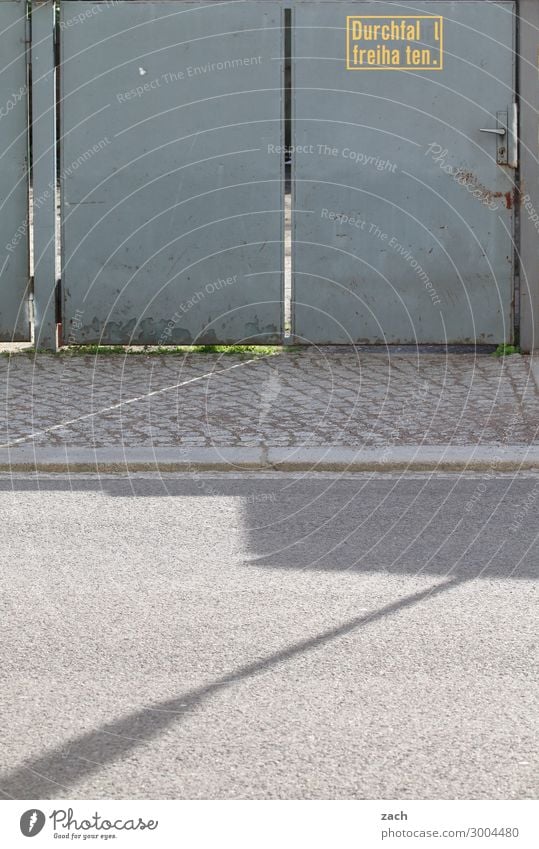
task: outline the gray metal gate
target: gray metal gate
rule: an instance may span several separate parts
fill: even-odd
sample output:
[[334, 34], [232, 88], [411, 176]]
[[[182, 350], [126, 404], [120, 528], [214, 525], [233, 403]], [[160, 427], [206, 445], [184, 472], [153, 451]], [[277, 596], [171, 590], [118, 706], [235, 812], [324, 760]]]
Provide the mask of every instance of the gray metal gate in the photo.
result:
[[[395, 0], [292, 0], [292, 123], [285, 96], [288, 77], [284, 73], [286, 2], [209, 0], [62, 0], [60, 15], [60, 188], [62, 231], [61, 314], [64, 342], [121, 344], [274, 343], [283, 340], [284, 262], [284, 132], [292, 124], [292, 336], [301, 343], [494, 343], [513, 341], [516, 255], [514, 243], [517, 161], [515, 89], [515, 3], [480, 0], [418, 0], [413, 5]], [[4, 246], [0, 275], [0, 339], [28, 340], [27, 89], [27, 38], [24, 0], [0, 0], [0, 127], [3, 143], [0, 158], [0, 228]], [[32, 5], [36, 341], [45, 347], [55, 347], [58, 318], [55, 301], [55, 88], [52, 1]], [[520, 61], [520, 75], [529, 81], [529, 62]], [[522, 297], [528, 324], [530, 307]]]
[[403, 3], [363, 2], [297, 2], [294, 10], [293, 309], [296, 340], [305, 343], [496, 343], [513, 340], [513, 200], [515, 195], [516, 135], [514, 99], [514, 3], [470, 0]]
[[282, 334], [283, 254], [282, 95], [283, 63], [281, 5], [273, 2], [210, 3], [157, 0], [150, 2], [67, 2], [61, 5], [61, 168], [63, 331], [64, 341], [143, 344], [278, 343]]
[[0, 223], [0, 341], [24, 341], [30, 339], [30, 329], [28, 311], [29, 278], [28, 199], [27, 165], [28, 143], [28, 92], [27, 81], [26, 4], [20, 0], [0, 0]]

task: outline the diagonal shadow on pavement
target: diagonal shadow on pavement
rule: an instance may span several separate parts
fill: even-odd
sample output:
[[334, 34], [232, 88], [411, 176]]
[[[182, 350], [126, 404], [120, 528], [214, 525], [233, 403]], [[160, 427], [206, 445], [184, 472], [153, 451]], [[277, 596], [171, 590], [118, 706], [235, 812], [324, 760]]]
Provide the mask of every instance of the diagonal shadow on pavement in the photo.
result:
[[314, 651], [356, 630], [455, 588], [468, 580], [464, 577], [451, 577], [442, 582], [422, 591], [401, 598], [372, 612], [350, 619], [342, 624], [240, 667], [204, 686], [184, 693], [175, 698], [141, 709], [71, 740], [66, 744], [29, 761], [0, 777], [0, 793], [15, 799], [37, 799], [70, 797], [75, 784], [87, 776], [98, 772], [108, 764], [119, 760], [157, 737], [187, 714], [196, 711], [203, 702], [219, 692], [237, 683], [254, 677], [309, 652]]

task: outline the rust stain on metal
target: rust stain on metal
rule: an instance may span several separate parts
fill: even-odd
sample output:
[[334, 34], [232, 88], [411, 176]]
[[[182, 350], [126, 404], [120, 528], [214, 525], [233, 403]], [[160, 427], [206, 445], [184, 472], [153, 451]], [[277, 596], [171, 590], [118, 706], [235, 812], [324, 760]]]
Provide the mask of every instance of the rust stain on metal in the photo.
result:
[[455, 178], [461, 185], [468, 186], [473, 186], [480, 194], [482, 200], [490, 202], [492, 200], [501, 198], [510, 193], [504, 193], [500, 191], [493, 191], [486, 187], [481, 183], [473, 172], [460, 169], [455, 172]]

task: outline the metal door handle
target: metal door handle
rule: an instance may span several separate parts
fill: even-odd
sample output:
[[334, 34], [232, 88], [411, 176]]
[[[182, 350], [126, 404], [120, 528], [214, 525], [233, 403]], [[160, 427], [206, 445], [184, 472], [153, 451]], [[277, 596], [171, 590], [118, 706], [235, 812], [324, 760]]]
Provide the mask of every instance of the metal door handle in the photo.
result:
[[502, 128], [480, 128], [479, 132], [491, 133], [496, 134], [500, 136], [504, 136], [506, 134], [506, 130]]

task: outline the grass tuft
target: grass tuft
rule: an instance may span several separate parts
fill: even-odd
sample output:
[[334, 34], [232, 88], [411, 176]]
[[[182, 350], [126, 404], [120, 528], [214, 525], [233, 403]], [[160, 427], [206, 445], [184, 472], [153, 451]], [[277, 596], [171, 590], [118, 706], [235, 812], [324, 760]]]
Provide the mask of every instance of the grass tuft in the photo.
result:
[[496, 349], [491, 356], [499, 357], [503, 357], [518, 354], [520, 354], [520, 347], [518, 346], [505, 343], [500, 343]]
[[95, 345], [82, 345], [65, 347], [56, 352], [40, 349], [29, 348], [19, 351], [0, 351], [0, 355], [4, 357], [34, 356], [40, 354], [65, 358], [87, 356], [178, 356], [205, 354], [217, 354], [228, 356], [265, 357], [283, 354], [300, 350], [300, 346], [246, 345], [204, 345], [182, 346], [139, 346]]

